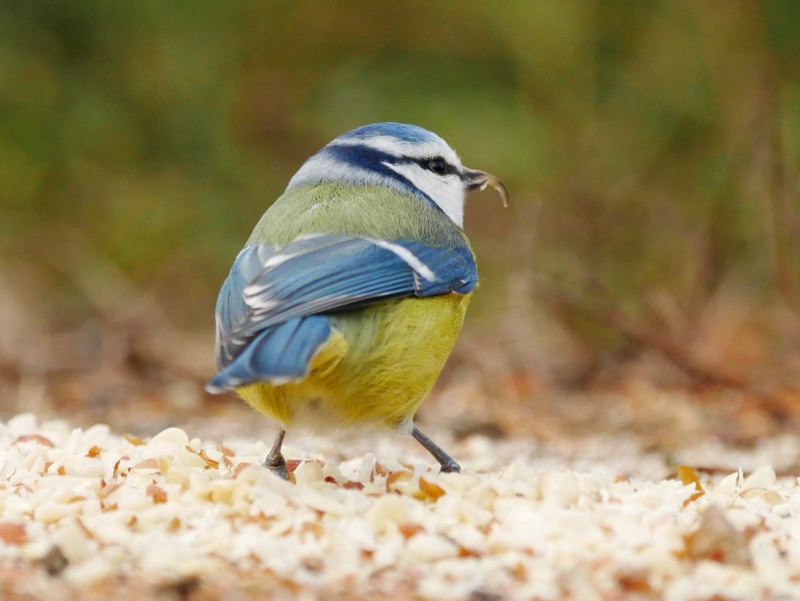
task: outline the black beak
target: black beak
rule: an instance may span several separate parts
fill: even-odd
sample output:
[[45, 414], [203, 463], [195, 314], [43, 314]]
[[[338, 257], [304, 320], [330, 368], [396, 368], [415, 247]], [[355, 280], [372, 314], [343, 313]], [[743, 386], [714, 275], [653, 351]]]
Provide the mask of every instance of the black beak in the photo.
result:
[[501, 197], [504, 207], [508, 207], [508, 194], [506, 189], [500, 180], [493, 175], [481, 170], [475, 170], [464, 168], [460, 175], [462, 181], [466, 189], [470, 191], [478, 189], [483, 190], [489, 185], [496, 189]]

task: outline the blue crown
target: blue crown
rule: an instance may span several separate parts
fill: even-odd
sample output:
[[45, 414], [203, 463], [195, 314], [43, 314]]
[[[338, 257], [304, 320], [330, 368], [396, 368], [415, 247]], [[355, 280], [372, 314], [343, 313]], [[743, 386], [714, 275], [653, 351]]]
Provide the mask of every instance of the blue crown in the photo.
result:
[[362, 126], [347, 132], [339, 136], [333, 143], [340, 141], [365, 140], [373, 137], [382, 136], [390, 136], [409, 143], [421, 143], [441, 141], [440, 137], [433, 133], [418, 126], [393, 122], [385, 122]]

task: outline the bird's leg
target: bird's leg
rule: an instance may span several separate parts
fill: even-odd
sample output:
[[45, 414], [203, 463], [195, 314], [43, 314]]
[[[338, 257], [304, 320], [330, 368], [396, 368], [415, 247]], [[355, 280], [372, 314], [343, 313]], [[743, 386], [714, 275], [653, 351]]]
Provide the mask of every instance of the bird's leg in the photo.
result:
[[442, 472], [460, 472], [461, 469], [458, 463], [448, 454], [428, 437], [415, 425], [411, 434], [423, 447], [431, 453], [436, 460], [440, 463]]
[[285, 480], [288, 480], [289, 476], [285, 460], [281, 452], [282, 445], [286, 432], [283, 428], [281, 428], [276, 438], [272, 447], [263, 464], [263, 465], [269, 469], [277, 476]]

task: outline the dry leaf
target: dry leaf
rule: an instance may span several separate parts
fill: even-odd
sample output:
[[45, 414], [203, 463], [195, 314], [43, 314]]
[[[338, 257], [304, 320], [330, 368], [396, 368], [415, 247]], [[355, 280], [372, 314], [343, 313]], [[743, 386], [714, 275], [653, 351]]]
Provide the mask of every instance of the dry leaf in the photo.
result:
[[681, 481], [685, 485], [694, 484], [697, 492], [694, 493], [687, 499], [686, 504], [694, 501], [701, 497], [705, 494], [696, 471], [695, 469], [689, 466], [682, 466], [677, 466], [678, 475]]

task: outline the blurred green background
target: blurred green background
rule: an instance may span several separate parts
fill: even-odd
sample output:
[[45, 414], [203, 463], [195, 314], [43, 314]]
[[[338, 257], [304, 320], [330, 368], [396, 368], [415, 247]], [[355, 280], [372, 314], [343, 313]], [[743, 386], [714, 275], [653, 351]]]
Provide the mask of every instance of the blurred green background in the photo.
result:
[[81, 2], [0, 2], [0, 375], [14, 385], [52, 373], [94, 371], [109, 361], [151, 375], [165, 362], [200, 379], [213, 368], [213, 305], [221, 281], [254, 224], [304, 160], [338, 134], [365, 123], [389, 120], [419, 124], [443, 136], [471, 167], [488, 170], [504, 180], [513, 200], [507, 212], [489, 191], [470, 198], [466, 226], [479, 258], [483, 280], [466, 327], [462, 355], [502, 354], [502, 363], [563, 386], [585, 386], [606, 369], [650, 356], [692, 381], [735, 386], [794, 385], [800, 365], [798, 311], [800, 107], [800, 3], [793, 0], [708, 2], [564, 0], [484, 2], [268, 2], [248, 0], [175, 2]]

